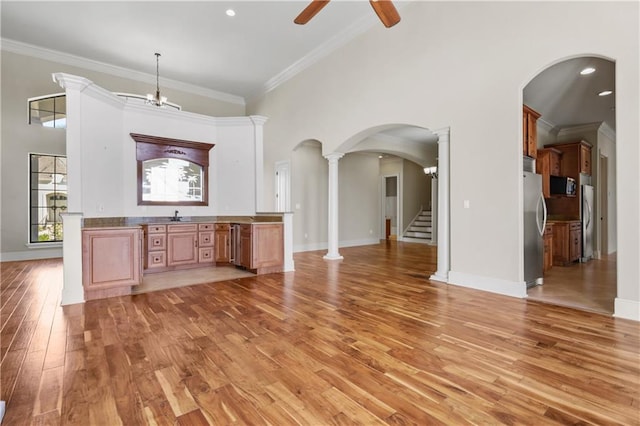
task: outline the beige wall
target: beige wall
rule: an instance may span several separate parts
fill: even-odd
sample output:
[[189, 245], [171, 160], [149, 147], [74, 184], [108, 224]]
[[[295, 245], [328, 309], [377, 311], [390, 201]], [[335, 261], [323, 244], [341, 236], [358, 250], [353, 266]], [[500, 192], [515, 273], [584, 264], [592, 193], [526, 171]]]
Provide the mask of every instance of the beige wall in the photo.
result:
[[[450, 126], [451, 276], [467, 281], [488, 283], [487, 287], [521, 286], [523, 281], [522, 158], [522, 90], [540, 71], [557, 62], [574, 56], [599, 55], [616, 61], [617, 83], [617, 156], [618, 192], [633, 195], [618, 198], [618, 229], [636, 229], [640, 219], [639, 193], [640, 170], [637, 166], [640, 159], [638, 121], [639, 63], [638, 4], [604, 2], [414, 2], [403, 9], [403, 23], [391, 29], [376, 27], [247, 106], [251, 113], [268, 116], [270, 120], [265, 129], [265, 175], [270, 176], [276, 161], [286, 158], [295, 145], [304, 140], [315, 139], [323, 142], [323, 152], [344, 151], [351, 146], [354, 135], [376, 126], [399, 123], [415, 125], [434, 130]], [[618, 239], [619, 290], [620, 310], [637, 309], [640, 293], [639, 238], [637, 232]], [[604, 21], [608, 31], [597, 31]], [[462, 208], [466, 200], [470, 208]]]

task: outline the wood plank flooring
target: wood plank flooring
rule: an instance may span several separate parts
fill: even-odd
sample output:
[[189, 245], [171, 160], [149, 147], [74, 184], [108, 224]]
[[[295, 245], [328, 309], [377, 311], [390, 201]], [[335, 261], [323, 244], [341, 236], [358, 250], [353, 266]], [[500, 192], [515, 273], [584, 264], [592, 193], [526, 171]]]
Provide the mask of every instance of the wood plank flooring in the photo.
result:
[[296, 272], [229, 280], [59, 307], [62, 270], [61, 260], [2, 263], [1, 302], [1, 399], [8, 402], [3, 425], [206, 425], [457, 424], [640, 424], [640, 324], [594, 313], [491, 294], [428, 281], [435, 268], [435, 249], [427, 245], [385, 241], [378, 245], [340, 249], [345, 261], [323, 261], [321, 251], [295, 254]]

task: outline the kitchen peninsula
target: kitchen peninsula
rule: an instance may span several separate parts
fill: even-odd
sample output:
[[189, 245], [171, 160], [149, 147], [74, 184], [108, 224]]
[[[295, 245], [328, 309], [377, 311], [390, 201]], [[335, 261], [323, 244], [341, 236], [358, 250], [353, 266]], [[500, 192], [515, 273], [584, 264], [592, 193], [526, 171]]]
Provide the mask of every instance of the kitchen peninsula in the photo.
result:
[[153, 217], [85, 218], [82, 225], [83, 283], [85, 301], [89, 300], [131, 294], [132, 287], [141, 283], [143, 275], [180, 269], [230, 267], [241, 268], [256, 274], [282, 272], [284, 268], [284, 235], [282, 214], [250, 216], [190, 217], [179, 220]]

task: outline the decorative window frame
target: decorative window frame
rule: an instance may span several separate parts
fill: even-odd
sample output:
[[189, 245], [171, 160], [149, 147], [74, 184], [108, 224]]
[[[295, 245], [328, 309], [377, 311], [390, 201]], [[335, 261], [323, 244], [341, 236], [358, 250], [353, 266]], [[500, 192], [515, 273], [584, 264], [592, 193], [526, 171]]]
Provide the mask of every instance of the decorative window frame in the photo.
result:
[[[129, 134], [136, 143], [137, 177], [137, 185], [138, 205], [204, 206], [208, 206], [209, 170], [209, 151], [216, 145], [207, 143], [184, 140], [148, 135], [133, 133]], [[149, 159], [174, 158], [188, 161], [200, 165], [203, 169], [203, 192], [202, 201], [149, 201], [143, 200], [143, 162]]]

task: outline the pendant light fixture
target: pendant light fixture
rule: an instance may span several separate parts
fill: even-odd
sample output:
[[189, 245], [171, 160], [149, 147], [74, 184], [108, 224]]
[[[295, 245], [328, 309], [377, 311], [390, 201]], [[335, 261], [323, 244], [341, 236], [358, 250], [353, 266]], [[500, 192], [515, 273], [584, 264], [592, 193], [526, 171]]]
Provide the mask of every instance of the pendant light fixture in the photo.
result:
[[159, 57], [162, 55], [159, 53], [155, 53], [156, 59], [156, 79], [157, 85], [156, 89], [155, 96], [151, 94], [147, 94], [147, 98], [146, 103], [149, 104], [154, 105], [158, 107], [163, 107], [167, 101], [167, 97], [160, 95], [159, 82]]

